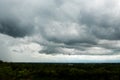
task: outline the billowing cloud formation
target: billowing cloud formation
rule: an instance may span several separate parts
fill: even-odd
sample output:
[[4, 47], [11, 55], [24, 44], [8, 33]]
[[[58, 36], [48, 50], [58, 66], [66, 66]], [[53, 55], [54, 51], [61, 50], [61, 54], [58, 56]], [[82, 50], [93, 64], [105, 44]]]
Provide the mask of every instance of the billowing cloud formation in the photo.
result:
[[[119, 17], [120, 15], [120, 1], [116, 0], [91, 0], [93, 1], [85, 0], [23, 0], [10, 0], [12, 1], [6, 0], [1, 0], [0, 3], [0, 44], [1, 42], [0, 51], [0, 55], [4, 57], [0, 57], [2, 59], [10, 53], [10, 55], [16, 56], [17, 54], [16, 53], [23, 54], [22, 58], [26, 53], [26, 55], [31, 56], [30, 59], [33, 57], [29, 54], [32, 54], [36, 53], [36, 55], [51, 54], [77, 55], [96, 56], [118, 56], [119, 58], [120, 52], [120, 21]], [[8, 41], [9, 40], [8, 44], [2, 43]], [[8, 52], [6, 52], [5, 48], [6, 48]], [[6, 36], [8, 40], [5, 39]]]

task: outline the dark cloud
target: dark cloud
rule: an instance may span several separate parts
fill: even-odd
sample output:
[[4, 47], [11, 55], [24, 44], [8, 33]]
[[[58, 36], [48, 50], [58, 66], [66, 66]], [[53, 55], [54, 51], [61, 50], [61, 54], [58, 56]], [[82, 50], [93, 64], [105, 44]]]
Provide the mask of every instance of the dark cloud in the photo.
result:
[[[79, 21], [82, 25], [83, 24], [87, 25], [87, 28], [90, 33], [96, 37], [100, 39], [113, 40], [119, 40], [120, 38], [119, 34], [120, 32], [120, 27], [119, 29], [120, 23], [118, 17], [115, 17], [119, 15], [118, 13], [117, 13], [119, 9], [118, 6], [117, 8], [118, 4], [111, 0], [110, 2], [105, 1], [101, 1], [104, 3], [100, 4], [102, 3], [98, 4], [101, 6], [97, 6], [97, 4], [95, 9], [95, 7], [91, 7], [91, 5], [88, 5], [89, 8], [90, 6], [90, 10], [86, 8], [82, 10], [81, 11]], [[111, 6], [108, 6], [109, 3], [109, 5], [111, 4]], [[115, 3], [111, 3], [112, 2], [113, 2]]]
[[18, 38], [18, 37], [24, 39], [25, 37], [29, 37], [28, 39], [32, 40], [33, 42], [37, 41], [39, 44], [43, 46], [42, 50], [39, 51], [39, 53], [52, 54], [66, 54], [71, 53], [71, 54], [98, 55], [109, 55], [120, 52], [119, 51], [119, 47], [116, 47], [113, 43], [114, 47], [109, 47], [112, 42], [106, 44], [106, 43], [99, 44], [100, 41], [104, 40], [108, 41], [106, 42], [120, 40], [120, 24], [119, 20], [120, 21], [119, 17], [120, 15], [119, 11], [120, 11], [119, 5], [119, 1], [115, 0], [99, 0], [101, 1], [95, 0], [91, 1], [85, 0], [65, 0], [67, 1], [61, 0], [32, 0], [23, 0], [25, 1], [14, 0], [8, 1], [10, 0], [1, 0], [0, 3], [0, 33], [3, 34]]
[[[22, 16], [23, 12], [21, 12], [19, 13], [20, 9], [19, 11], [20, 8], [18, 7], [22, 5], [17, 4], [20, 2], [16, 0], [7, 1], [9, 0], [1, 0], [0, 3], [0, 33], [1, 33], [14, 37], [23, 37], [27, 35], [30, 35], [32, 32], [34, 28], [33, 27], [32, 23], [29, 22], [28, 24], [28, 20], [25, 19], [25, 17], [22, 19], [21, 19], [23, 15]], [[20, 14], [22, 15], [20, 16], [19, 14]], [[23, 21], [26, 20], [25, 22]]]
[[[30, 27], [27, 27], [24, 25], [19, 24], [19, 21], [18, 21], [11, 19], [7, 19], [0, 21], [0, 33], [2, 33], [10, 36], [17, 37], [23, 37], [30, 34], [31, 32], [30, 28], [29, 30]], [[28, 25], [26, 26], [30, 26], [32, 25]], [[21, 28], [21, 26], [22, 26], [22, 27]], [[31, 29], [32, 29], [32, 28], [31, 27]]]
[[39, 50], [39, 53], [52, 54], [57, 54], [61, 53], [60, 48], [55, 46], [48, 46], [44, 47], [40, 52]]

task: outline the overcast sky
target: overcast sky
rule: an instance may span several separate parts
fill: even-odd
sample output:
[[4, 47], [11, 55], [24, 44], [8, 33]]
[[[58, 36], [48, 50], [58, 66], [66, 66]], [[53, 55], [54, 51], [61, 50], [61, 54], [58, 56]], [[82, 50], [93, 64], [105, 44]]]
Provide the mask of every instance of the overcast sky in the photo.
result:
[[11, 62], [120, 62], [120, 1], [118, 0], [0, 0], [0, 60]]

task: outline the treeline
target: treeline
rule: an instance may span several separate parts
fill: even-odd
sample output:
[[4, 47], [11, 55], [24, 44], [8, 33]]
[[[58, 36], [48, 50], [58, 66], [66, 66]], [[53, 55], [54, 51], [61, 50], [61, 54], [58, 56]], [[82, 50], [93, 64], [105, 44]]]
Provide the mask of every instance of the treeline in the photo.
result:
[[64, 64], [60, 64], [40, 63], [7, 63], [0, 61], [0, 80], [120, 80], [120, 64], [66, 64], [68, 63]]

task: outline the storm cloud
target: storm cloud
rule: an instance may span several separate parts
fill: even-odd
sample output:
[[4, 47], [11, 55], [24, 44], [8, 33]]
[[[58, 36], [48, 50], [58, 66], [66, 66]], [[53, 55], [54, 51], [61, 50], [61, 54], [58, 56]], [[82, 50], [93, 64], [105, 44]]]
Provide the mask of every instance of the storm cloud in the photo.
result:
[[[8, 52], [4, 52], [3, 47], [8, 48], [11, 52], [10, 54], [23, 53], [25, 53], [23, 55], [28, 52], [24, 52], [28, 50], [29, 53], [35, 53], [39, 55], [44, 55], [42, 54], [51, 55], [58, 55], [62, 54], [67, 55], [74, 55], [99, 56], [107, 56], [114, 55], [119, 56], [120, 54], [120, 17], [119, 19], [120, 13], [120, 1], [116, 0], [91, 0], [93, 1], [85, 0], [23, 0], [10, 0], [12, 1], [6, 0], [0, 0], [0, 35], [1, 33], [0, 39], [1, 37], [0, 43], [2, 43], [2, 45], [0, 48], [0, 55], [4, 55], [2, 54]], [[2, 41], [6, 40], [2, 36], [8, 36], [6, 37], [11, 38], [9, 44], [9, 48], [7, 47], [8, 45], [3, 44]], [[32, 43], [36, 44], [39, 49], [31, 50], [28, 46], [31, 46], [31, 42]], [[28, 45], [27, 50], [26, 47], [21, 48], [21, 44], [23, 46]], [[35, 45], [33, 48], [34, 49]], [[31, 56], [30, 59], [32, 58]]]

